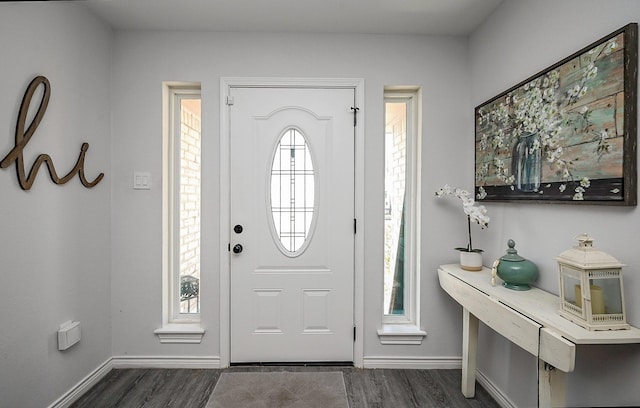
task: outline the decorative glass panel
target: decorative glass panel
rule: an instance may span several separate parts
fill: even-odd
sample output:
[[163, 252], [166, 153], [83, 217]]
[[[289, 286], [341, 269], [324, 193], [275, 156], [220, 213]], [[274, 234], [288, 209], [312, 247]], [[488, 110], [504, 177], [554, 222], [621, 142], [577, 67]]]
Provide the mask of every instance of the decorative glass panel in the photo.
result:
[[290, 254], [294, 254], [301, 250], [308, 238], [313, 219], [315, 204], [315, 179], [314, 168], [309, 148], [305, 138], [299, 130], [291, 128], [283, 133], [275, 150], [271, 172], [271, 212], [276, 233], [282, 248]]

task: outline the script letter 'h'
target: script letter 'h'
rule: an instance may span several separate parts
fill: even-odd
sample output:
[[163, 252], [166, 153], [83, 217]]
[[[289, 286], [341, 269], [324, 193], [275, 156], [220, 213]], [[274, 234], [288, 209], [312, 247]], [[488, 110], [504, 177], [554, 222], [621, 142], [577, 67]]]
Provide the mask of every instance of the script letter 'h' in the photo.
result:
[[[0, 168], [6, 168], [15, 162], [18, 180], [21, 188], [28, 191], [34, 182], [40, 167], [44, 162], [47, 166], [51, 180], [56, 184], [65, 184], [78, 174], [81, 182], [86, 188], [95, 187], [102, 179], [105, 173], [100, 173], [92, 182], [87, 181], [84, 172], [84, 164], [85, 156], [90, 144], [82, 143], [81, 151], [75, 166], [68, 174], [61, 178], [57, 175], [52, 158], [46, 154], [40, 154], [29, 171], [29, 176], [25, 174], [23, 151], [30, 140], [41, 121], [47, 108], [51, 92], [50, 84], [47, 78], [40, 75], [31, 81], [24, 95], [20, 108], [16, 127], [14, 148], [0, 161]], [[43, 96], [35, 116], [25, 132], [26, 118], [31, 101], [37, 87], [42, 84], [44, 88]]]

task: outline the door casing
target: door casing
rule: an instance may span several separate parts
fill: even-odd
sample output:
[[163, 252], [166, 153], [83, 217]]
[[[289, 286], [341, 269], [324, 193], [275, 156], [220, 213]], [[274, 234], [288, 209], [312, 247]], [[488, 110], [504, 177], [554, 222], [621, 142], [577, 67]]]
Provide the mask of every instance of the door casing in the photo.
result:
[[220, 82], [220, 239], [219, 245], [220, 263], [220, 291], [219, 296], [220, 316], [219, 337], [220, 367], [230, 366], [230, 341], [231, 333], [230, 310], [231, 304], [230, 289], [230, 252], [228, 248], [231, 230], [230, 209], [230, 114], [227, 97], [231, 88], [242, 87], [319, 88], [354, 88], [357, 111], [357, 125], [355, 129], [355, 216], [357, 221], [357, 232], [355, 236], [354, 261], [354, 322], [356, 330], [354, 345], [354, 366], [363, 368], [364, 352], [363, 347], [364, 301], [364, 180], [364, 80], [351, 78], [341, 79], [270, 78], [252, 77], [248, 78], [234, 77], [221, 77]]

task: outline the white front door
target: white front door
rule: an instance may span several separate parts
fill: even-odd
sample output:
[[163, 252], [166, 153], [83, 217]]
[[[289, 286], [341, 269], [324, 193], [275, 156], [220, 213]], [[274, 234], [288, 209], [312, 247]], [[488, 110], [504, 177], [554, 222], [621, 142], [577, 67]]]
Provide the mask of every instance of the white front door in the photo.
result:
[[230, 88], [230, 202], [231, 300], [230, 304], [231, 346], [231, 362], [290, 362], [353, 361], [354, 293], [354, 120], [351, 108], [354, 104], [354, 89], [250, 88]]

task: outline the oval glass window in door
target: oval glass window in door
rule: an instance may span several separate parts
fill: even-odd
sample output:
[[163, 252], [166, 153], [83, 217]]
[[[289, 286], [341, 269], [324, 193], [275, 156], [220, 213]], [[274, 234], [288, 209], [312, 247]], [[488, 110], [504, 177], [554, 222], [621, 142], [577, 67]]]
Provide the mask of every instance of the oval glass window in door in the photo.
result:
[[281, 136], [275, 150], [271, 168], [270, 189], [271, 214], [279, 248], [288, 256], [296, 256], [303, 252], [310, 237], [315, 207], [315, 171], [309, 146], [305, 137], [298, 129], [289, 128]]

